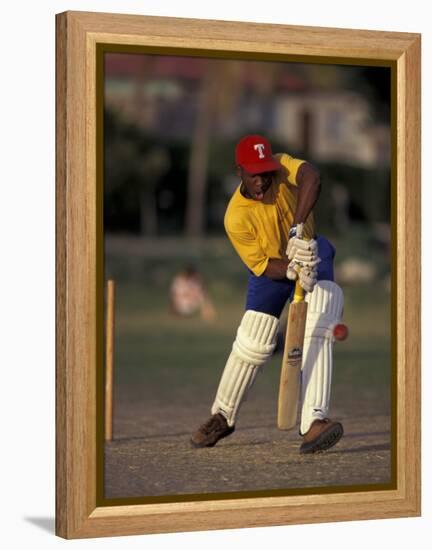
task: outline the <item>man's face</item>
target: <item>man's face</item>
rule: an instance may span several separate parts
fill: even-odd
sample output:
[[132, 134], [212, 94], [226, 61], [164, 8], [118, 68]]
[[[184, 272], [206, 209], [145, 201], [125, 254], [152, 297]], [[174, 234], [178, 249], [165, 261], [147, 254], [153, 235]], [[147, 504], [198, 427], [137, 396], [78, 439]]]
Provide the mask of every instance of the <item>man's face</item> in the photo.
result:
[[249, 198], [259, 201], [263, 200], [265, 192], [268, 190], [271, 185], [275, 171], [256, 174], [252, 174], [248, 172], [242, 167], [238, 167], [238, 174], [242, 180], [244, 194]]

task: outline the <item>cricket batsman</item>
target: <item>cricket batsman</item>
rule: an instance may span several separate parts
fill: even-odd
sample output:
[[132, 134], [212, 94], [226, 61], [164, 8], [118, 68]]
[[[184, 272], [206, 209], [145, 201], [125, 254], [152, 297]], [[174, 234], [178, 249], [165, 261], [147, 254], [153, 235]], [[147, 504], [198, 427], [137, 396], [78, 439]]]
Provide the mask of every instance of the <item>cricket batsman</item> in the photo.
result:
[[329, 240], [315, 234], [314, 220], [312, 211], [320, 193], [320, 178], [317, 169], [307, 161], [294, 158], [285, 153], [273, 155], [269, 141], [261, 135], [247, 135], [237, 144], [235, 154], [238, 175], [241, 180], [229, 202], [225, 215], [224, 224], [229, 239], [249, 272], [245, 312], [242, 318], [221, 378], [211, 410], [211, 417], [190, 437], [193, 447], [211, 447], [234, 432], [239, 410], [255, 380], [258, 372], [271, 356], [275, 348], [280, 316], [286, 303], [292, 299], [296, 278], [306, 293], [307, 311], [301, 373], [301, 415], [299, 431], [302, 438], [300, 453], [312, 453], [325, 450], [336, 444], [343, 435], [343, 424], [328, 418], [333, 358], [333, 327], [340, 322], [343, 310], [343, 292], [334, 281], [333, 263], [335, 250]]

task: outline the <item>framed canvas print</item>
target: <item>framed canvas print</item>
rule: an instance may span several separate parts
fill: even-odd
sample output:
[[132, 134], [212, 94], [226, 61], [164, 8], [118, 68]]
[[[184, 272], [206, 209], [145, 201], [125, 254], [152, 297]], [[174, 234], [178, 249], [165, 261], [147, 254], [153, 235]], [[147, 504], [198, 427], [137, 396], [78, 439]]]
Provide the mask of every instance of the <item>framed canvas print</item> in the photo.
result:
[[63, 538], [76, 538], [413, 516], [420, 514], [420, 35], [413, 34], [78, 12], [57, 14], [56, 291], [56, 533]]

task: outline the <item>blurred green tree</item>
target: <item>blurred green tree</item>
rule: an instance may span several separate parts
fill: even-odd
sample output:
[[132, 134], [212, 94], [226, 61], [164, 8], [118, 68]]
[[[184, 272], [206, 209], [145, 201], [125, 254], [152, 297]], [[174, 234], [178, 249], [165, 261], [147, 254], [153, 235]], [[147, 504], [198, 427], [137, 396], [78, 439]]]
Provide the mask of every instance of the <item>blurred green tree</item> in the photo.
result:
[[120, 189], [128, 204], [138, 200], [139, 220], [139, 229], [141, 234], [145, 236], [155, 236], [158, 231], [158, 212], [156, 200], [156, 193], [157, 185], [170, 168], [170, 156], [166, 147], [155, 144], [153, 139], [151, 145], [138, 127], [122, 122], [121, 118], [108, 110], [105, 115], [105, 143], [104, 168], [105, 190], [106, 196], [111, 196]]

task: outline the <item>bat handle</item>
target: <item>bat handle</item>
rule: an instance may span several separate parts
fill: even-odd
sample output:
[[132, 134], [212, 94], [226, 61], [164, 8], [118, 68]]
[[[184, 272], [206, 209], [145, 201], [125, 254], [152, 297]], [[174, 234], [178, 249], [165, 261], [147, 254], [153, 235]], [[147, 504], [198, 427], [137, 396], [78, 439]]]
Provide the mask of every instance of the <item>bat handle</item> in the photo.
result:
[[297, 279], [295, 284], [295, 288], [294, 292], [293, 301], [295, 303], [303, 302], [305, 294], [304, 290], [301, 285], [299, 279]]

